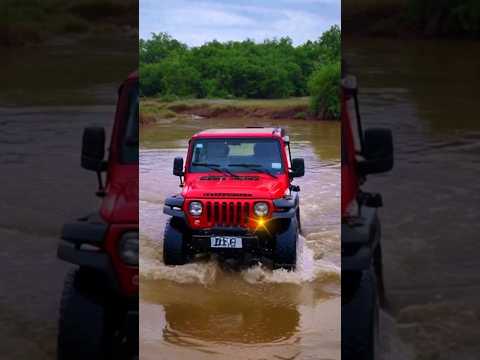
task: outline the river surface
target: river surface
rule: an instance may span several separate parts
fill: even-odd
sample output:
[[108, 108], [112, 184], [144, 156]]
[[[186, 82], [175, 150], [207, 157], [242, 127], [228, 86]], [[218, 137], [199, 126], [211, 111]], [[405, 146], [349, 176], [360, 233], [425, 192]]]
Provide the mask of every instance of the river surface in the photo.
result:
[[[95, 174], [80, 168], [81, 141], [83, 129], [88, 126], [103, 126], [109, 135], [113, 123], [118, 86], [137, 65], [137, 39], [124, 38], [119, 42], [97, 36], [97, 39], [58, 39], [50, 44], [8, 49], [0, 48], [0, 66], [2, 70], [2, 85], [0, 89], [0, 235], [2, 246], [0, 253], [0, 270], [2, 277], [0, 284], [0, 358], [5, 359], [27, 359], [50, 360], [56, 358], [56, 348], [59, 305], [65, 274], [74, 267], [56, 258], [56, 251], [63, 224], [99, 209], [99, 200], [95, 195], [97, 184]], [[112, 64], [112, 55], [118, 59]]]
[[365, 188], [382, 193], [385, 205], [381, 212], [386, 289], [390, 305], [389, 313], [383, 313], [381, 325], [384, 343], [385, 359], [477, 359], [480, 351], [476, 326], [480, 312], [480, 248], [478, 244], [480, 189], [480, 122], [478, 118], [478, 85], [480, 78], [480, 43], [467, 41], [401, 40], [377, 40], [345, 37], [343, 41], [344, 51], [351, 73], [358, 75], [360, 88], [360, 104], [365, 126], [387, 127], [393, 130], [395, 151], [395, 169], [387, 175], [370, 176]]
[[[140, 286], [140, 356], [141, 360], [156, 359], [340, 359], [340, 276], [339, 209], [340, 203], [339, 124], [331, 122], [291, 121], [262, 122], [257, 119], [249, 121], [190, 118], [181, 120], [165, 120], [149, 130], [148, 142], [141, 142], [144, 146], [140, 152], [140, 235], [141, 239]], [[162, 238], [166, 217], [162, 212], [164, 198], [179, 191], [178, 178], [171, 175], [173, 158], [177, 156], [185, 157], [188, 138], [195, 132], [212, 127], [242, 127], [247, 125], [274, 125], [286, 127], [292, 142], [292, 157], [305, 157], [306, 176], [296, 181], [301, 187], [301, 201], [303, 234], [299, 243], [299, 265], [297, 271], [289, 273], [281, 270], [270, 271], [260, 265], [240, 271], [228, 271], [212, 260], [175, 267], [166, 267], [162, 260]]]

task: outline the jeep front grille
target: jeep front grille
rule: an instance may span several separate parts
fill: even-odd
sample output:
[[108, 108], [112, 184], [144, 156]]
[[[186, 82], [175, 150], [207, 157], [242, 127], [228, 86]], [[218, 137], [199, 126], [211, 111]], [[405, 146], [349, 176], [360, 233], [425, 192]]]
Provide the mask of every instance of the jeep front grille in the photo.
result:
[[207, 221], [210, 226], [235, 227], [235, 226], [244, 227], [248, 225], [252, 209], [252, 204], [247, 201], [206, 201], [205, 204]]

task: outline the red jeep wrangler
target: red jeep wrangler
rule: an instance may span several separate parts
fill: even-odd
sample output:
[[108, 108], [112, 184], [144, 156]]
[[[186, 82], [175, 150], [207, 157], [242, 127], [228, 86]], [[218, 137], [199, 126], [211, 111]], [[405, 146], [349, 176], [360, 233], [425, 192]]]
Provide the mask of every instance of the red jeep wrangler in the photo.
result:
[[243, 129], [216, 129], [203, 131], [194, 135], [190, 141], [185, 168], [183, 158], [175, 158], [173, 168], [173, 174], [180, 177], [181, 193], [165, 199], [164, 213], [172, 216], [165, 228], [163, 257], [166, 265], [178, 265], [186, 263], [199, 253], [216, 253], [222, 258], [243, 258], [243, 263], [254, 263], [260, 260], [271, 259], [275, 267], [291, 270], [295, 269], [297, 240], [300, 229], [299, 187], [292, 184], [293, 178], [304, 176], [304, 159], [291, 159], [290, 142], [284, 130], [279, 128], [245, 128]]
[[363, 131], [358, 102], [356, 78], [349, 76], [342, 80], [342, 122], [341, 211], [342, 216], [341, 235], [342, 270], [342, 358], [349, 360], [377, 359], [378, 307], [385, 303], [382, 270], [382, 261], [380, 224], [377, 209], [382, 206], [382, 198], [380, 194], [361, 191], [360, 187], [365, 181], [367, 175], [387, 172], [393, 168], [393, 144], [391, 130], [374, 128]]
[[[67, 276], [61, 301], [58, 340], [58, 360], [111, 359], [132, 359], [138, 357], [138, 254], [139, 248], [138, 215], [138, 75], [134, 72], [120, 87], [117, 107], [109, 151], [108, 161], [104, 161], [105, 141], [105, 129], [97, 127], [89, 127], [84, 130], [81, 163], [83, 168], [97, 172], [99, 184], [97, 195], [103, 198], [100, 210], [63, 226], [62, 239], [58, 247], [58, 258], [79, 266]], [[106, 183], [104, 187], [102, 175], [106, 170]]]

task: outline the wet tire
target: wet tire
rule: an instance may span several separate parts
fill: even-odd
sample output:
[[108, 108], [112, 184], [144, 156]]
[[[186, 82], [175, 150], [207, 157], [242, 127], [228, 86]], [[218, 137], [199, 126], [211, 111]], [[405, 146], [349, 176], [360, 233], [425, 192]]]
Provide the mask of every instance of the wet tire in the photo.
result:
[[342, 275], [342, 300], [345, 296], [349, 299], [342, 303], [341, 315], [342, 317], [341, 332], [342, 344], [341, 342], [342, 359], [347, 360], [373, 360], [378, 359], [378, 337], [379, 333], [378, 328], [378, 314], [379, 308], [377, 287], [374, 269], [359, 274], [358, 278], [353, 280], [346, 278]]
[[187, 261], [187, 256], [184, 241], [184, 236], [180, 226], [172, 219], [166, 224], [164, 234], [163, 257], [165, 265], [184, 265]]
[[93, 279], [86, 273], [79, 269], [69, 273], [66, 278], [60, 306], [60, 312], [58, 336], [58, 360], [101, 360], [108, 359], [108, 351], [109, 337], [107, 334], [107, 317], [105, 308], [102, 303], [102, 297], [92, 291], [90, 280], [97, 281], [99, 279]]
[[286, 230], [282, 232], [277, 234], [275, 242], [274, 255], [274, 268], [280, 268], [291, 271], [295, 270], [296, 265], [297, 251], [297, 244], [299, 232], [297, 220], [295, 217], [290, 222]]
[[301, 218], [300, 213], [300, 207], [297, 211], [297, 216], [298, 230], [299, 234], [302, 234]]

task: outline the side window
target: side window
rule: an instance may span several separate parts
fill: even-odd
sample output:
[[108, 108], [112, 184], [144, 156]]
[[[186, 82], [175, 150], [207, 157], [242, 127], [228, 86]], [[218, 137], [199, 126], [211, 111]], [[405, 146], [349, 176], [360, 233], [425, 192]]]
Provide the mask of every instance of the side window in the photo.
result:
[[204, 162], [205, 158], [205, 148], [204, 144], [199, 142], [200, 143], [196, 143], [193, 150], [193, 162], [196, 163]]

